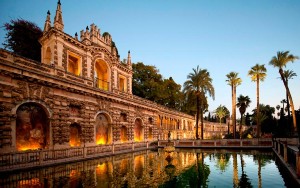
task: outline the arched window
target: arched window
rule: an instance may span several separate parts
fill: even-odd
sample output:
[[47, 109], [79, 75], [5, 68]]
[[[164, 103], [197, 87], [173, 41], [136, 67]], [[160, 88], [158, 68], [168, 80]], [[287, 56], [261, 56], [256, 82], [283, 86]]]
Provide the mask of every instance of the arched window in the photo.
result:
[[38, 149], [43, 149], [49, 147], [50, 139], [49, 122], [48, 117], [44, 109], [38, 104], [29, 102], [31, 103], [25, 103], [18, 107], [17, 111], [16, 126], [16, 144], [17, 150], [22, 151], [33, 149], [31, 150]]
[[75, 123], [74, 123], [70, 125], [70, 146], [80, 146], [81, 144], [80, 138], [81, 136], [81, 128], [79, 124]]
[[109, 73], [108, 68], [105, 62], [101, 60], [97, 60], [95, 64], [95, 86], [100, 89], [108, 91], [109, 89]]
[[99, 144], [110, 144], [112, 142], [111, 137], [111, 126], [108, 119], [105, 114], [98, 114], [96, 118], [96, 143]]

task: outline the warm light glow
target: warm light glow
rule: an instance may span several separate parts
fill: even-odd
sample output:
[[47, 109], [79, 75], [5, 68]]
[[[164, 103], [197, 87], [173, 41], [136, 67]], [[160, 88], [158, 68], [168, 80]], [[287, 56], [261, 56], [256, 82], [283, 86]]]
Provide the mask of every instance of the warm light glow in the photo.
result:
[[18, 182], [18, 187], [41, 187], [42, 185], [39, 180], [38, 178], [33, 178], [29, 180], [22, 180]]
[[70, 177], [76, 177], [78, 173], [77, 170], [71, 170], [70, 175]]
[[37, 150], [41, 148], [40, 144], [38, 143], [26, 142], [28, 143], [22, 143], [22, 146], [20, 143], [17, 148], [19, 151], [33, 150]]
[[106, 144], [106, 139], [102, 137], [98, 138], [96, 142], [98, 145], [101, 144]]
[[105, 163], [101, 163], [103, 164], [98, 164], [96, 170], [96, 174], [99, 175], [103, 174], [107, 172], [107, 164]]

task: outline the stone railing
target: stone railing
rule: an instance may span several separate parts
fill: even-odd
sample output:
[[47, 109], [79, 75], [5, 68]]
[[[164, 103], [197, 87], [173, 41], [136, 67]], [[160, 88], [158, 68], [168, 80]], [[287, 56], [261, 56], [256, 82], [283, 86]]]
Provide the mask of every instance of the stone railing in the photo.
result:
[[299, 147], [298, 138], [276, 138], [278, 139], [273, 139], [273, 150], [277, 155], [279, 158], [287, 168], [287, 169], [290, 173], [290, 174], [295, 176], [298, 178], [300, 178], [300, 156]]
[[[205, 140], [174, 140], [170, 141], [173, 142], [175, 147], [201, 147], [222, 148], [272, 148], [272, 139], [270, 138], [265, 138], [261, 139], [258, 138], [254, 139], [225, 139]], [[159, 141], [158, 145], [159, 147], [163, 147], [169, 142], [167, 141]]]
[[77, 161], [85, 159], [100, 157], [109, 156], [111, 155], [125, 153], [149, 149], [150, 147], [154, 148], [157, 146], [146, 142], [140, 142], [136, 143], [132, 142], [130, 143], [124, 143], [105, 145], [101, 145], [85, 147], [76, 147], [63, 149], [45, 150], [34, 150], [19, 152], [0, 154], [0, 172], [7, 171], [37, 167], [56, 164]]

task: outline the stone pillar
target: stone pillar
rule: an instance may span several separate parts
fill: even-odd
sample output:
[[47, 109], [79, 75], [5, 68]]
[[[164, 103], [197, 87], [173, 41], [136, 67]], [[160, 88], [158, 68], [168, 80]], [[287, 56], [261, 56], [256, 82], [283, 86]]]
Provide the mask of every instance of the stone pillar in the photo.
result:
[[300, 177], [300, 151], [298, 151], [296, 155], [296, 173], [299, 179]]
[[284, 148], [284, 152], [283, 157], [284, 155], [284, 161], [287, 162], [288, 162], [287, 151], [287, 145], [285, 142], [283, 146]]

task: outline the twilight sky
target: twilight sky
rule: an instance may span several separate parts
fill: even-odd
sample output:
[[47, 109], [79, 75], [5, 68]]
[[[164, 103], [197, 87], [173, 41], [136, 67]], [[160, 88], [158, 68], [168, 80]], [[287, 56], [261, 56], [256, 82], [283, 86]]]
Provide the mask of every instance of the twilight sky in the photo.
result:
[[[225, 105], [231, 112], [231, 90], [229, 85], [225, 82], [227, 74], [232, 71], [238, 72], [240, 77], [243, 81], [241, 85], [237, 87], [237, 95], [248, 95], [252, 101], [247, 113], [256, 107], [256, 85], [247, 74], [251, 67], [258, 63], [265, 64], [267, 71], [267, 78], [260, 86], [260, 102], [276, 107], [285, 96], [285, 90], [282, 82], [279, 78], [278, 70], [269, 65], [269, 61], [279, 51], [284, 51], [288, 50], [294, 55], [300, 56], [300, 0], [294, 0], [211, 0], [207, 1], [199, 0], [154, 0], [148, 1], [144, 0], [61, 0], [65, 32], [73, 36], [94, 22], [101, 30], [101, 34], [106, 31], [110, 33], [122, 59], [127, 57], [127, 51], [131, 50], [132, 62], [142, 62], [147, 65], [153, 65], [157, 67], [164, 78], [172, 77], [179, 84], [183, 85], [189, 73], [198, 65], [202, 69], [206, 69], [210, 72], [215, 90], [215, 100], [209, 99], [209, 111], [214, 111], [220, 104]], [[22, 18], [33, 22], [43, 29], [47, 11], [50, 10], [52, 25], [58, 0], [0, 0], [0, 26], [12, 19]], [[300, 59], [292, 63], [285, 68], [295, 71], [298, 76], [289, 82], [296, 110], [300, 108]], [[2, 26], [0, 32], [0, 48], [3, 48], [5, 32]]]

